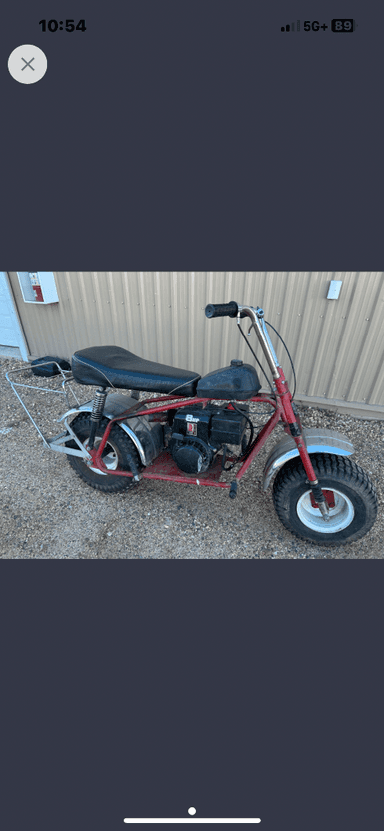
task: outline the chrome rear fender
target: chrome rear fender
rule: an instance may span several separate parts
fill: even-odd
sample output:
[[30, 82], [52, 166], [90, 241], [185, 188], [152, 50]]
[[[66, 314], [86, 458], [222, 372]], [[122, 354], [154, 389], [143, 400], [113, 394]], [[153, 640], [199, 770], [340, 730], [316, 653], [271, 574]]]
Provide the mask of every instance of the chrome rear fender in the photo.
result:
[[[110, 394], [107, 398], [103, 413], [103, 416], [109, 419], [114, 418], [138, 403], [137, 400], [122, 394]], [[136, 434], [128, 425], [124, 420], [118, 424], [129, 436], [133, 442], [139, 454], [142, 464], [146, 466], [146, 457], [144, 449]], [[71, 416], [76, 415], [82, 412], [92, 412], [93, 406], [93, 399], [77, 408], [73, 408], [63, 415], [58, 421], [60, 422], [65, 421]]]
[[[311, 429], [303, 429], [303, 435], [308, 453], [326, 453], [336, 455], [349, 456], [354, 453], [354, 448], [348, 437], [343, 434], [336, 431], [324, 428], [313, 428]], [[263, 475], [263, 490], [266, 491], [274, 475], [291, 459], [299, 455], [298, 449], [293, 439], [286, 435], [275, 445], [268, 458], [265, 465]]]

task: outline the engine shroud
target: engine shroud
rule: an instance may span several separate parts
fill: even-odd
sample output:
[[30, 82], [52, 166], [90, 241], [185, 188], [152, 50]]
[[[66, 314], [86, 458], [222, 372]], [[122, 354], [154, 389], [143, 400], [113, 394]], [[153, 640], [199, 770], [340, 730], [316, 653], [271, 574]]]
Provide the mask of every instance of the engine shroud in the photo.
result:
[[202, 473], [208, 470], [214, 459], [216, 452], [203, 441], [197, 438], [193, 439], [175, 433], [172, 438], [172, 456], [175, 462], [180, 469], [187, 473]]
[[216, 405], [209, 405], [204, 408], [197, 405], [177, 410], [174, 416], [171, 439], [169, 447], [173, 458], [178, 467], [185, 472], [195, 474], [207, 471], [212, 464], [223, 444], [240, 445], [243, 438], [247, 422], [244, 413], [248, 413], [248, 407], [244, 405], [239, 405], [240, 412]]

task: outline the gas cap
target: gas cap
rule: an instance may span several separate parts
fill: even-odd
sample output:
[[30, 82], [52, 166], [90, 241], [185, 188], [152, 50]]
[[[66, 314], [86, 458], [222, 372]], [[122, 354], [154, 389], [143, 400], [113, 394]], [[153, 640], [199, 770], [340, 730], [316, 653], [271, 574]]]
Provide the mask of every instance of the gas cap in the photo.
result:
[[231, 366], [238, 367], [243, 366], [243, 361], [239, 359], [232, 359], [231, 362]]

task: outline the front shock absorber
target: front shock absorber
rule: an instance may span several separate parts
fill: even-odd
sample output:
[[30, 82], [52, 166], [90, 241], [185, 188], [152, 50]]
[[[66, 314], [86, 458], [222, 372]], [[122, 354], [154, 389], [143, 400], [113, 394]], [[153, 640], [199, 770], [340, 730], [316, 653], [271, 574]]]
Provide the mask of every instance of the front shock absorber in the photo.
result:
[[91, 426], [87, 449], [92, 450], [94, 446], [94, 442], [97, 430], [102, 418], [106, 399], [108, 394], [105, 387], [104, 387], [97, 390], [94, 399], [92, 412], [90, 417], [91, 421]]

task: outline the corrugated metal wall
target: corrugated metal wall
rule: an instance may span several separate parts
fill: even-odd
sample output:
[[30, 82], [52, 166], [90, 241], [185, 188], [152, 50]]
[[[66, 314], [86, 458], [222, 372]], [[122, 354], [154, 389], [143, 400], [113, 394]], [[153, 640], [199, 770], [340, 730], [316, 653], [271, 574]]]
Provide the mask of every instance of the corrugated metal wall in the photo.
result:
[[[297, 398], [322, 403], [356, 402], [360, 413], [374, 411], [384, 414], [384, 375], [382, 371], [384, 355], [383, 319], [384, 307], [384, 272], [54, 272], [60, 301], [56, 306], [27, 305], [23, 302], [16, 273], [10, 273], [12, 286], [31, 355], [56, 354], [68, 358], [76, 349], [92, 345], [116, 343], [146, 358], [204, 373], [227, 364], [233, 356], [252, 362], [253, 358], [237, 330], [236, 321], [226, 319], [206, 320], [204, 313], [207, 302], [226, 302], [231, 300], [264, 308], [266, 318], [282, 335], [294, 361], [298, 383]], [[339, 300], [326, 300], [330, 279], [343, 280]], [[290, 382], [292, 375], [284, 350], [272, 332], [272, 340]], [[251, 339], [260, 360], [260, 349], [253, 333]]]

